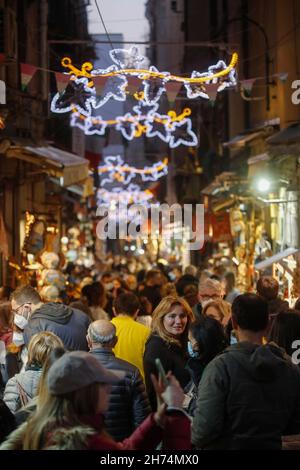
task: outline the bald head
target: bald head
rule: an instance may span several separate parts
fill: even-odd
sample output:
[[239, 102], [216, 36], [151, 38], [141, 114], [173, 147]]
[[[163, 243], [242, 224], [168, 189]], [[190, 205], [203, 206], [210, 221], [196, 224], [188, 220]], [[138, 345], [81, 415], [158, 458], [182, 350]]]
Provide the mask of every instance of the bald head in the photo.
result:
[[116, 329], [114, 325], [110, 321], [106, 320], [97, 320], [89, 325], [88, 330], [88, 340], [91, 347], [98, 347], [113, 348], [115, 345], [117, 340], [116, 333]]

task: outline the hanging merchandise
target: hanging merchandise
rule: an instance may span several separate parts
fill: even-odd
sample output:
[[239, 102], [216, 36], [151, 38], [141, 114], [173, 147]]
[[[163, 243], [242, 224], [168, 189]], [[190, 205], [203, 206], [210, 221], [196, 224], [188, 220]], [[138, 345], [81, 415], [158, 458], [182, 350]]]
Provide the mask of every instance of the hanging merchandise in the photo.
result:
[[103, 188], [107, 183], [112, 183], [116, 181], [121, 184], [126, 185], [130, 183], [130, 181], [139, 175], [144, 182], [151, 181], [156, 181], [160, 178], [168, 173], [168, 160], [167, 158], [163, 161], [156, 162], [152, 167], [147, 166], [141, 169], [129, 166], [128, 164], [124, 162], [120, 155], [116, 156], [107, 156], [104, 160], [104, 164], [98, 167], [98, 172], [100, 176], [107, 174], [105, 177], [102, 177], [100, 184]]

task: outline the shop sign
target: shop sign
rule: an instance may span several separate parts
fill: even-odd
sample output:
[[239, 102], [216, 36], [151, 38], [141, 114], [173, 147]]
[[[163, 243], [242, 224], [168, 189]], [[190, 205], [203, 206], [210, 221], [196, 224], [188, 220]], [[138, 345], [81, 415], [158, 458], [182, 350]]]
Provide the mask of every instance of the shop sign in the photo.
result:
[[228, 241], [232, 240], [231, 228], [230, 221], [230, 217], [228, 212], [222, 212], [218, 214], [211, 214], [210, 220], [211, 226], [212, 224], [213, 238], [213, 242], [215, 243]]

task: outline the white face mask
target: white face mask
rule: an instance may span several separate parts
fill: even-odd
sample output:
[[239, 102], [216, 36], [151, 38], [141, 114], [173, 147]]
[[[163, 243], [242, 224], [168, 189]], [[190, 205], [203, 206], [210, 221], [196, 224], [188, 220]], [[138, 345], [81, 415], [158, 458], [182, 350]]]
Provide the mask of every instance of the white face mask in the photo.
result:
[[15, 331], [14, 333], [13, 331], [13, 335], [12, 342], [17, 346], [23, 346], [21, 345], [25, 344], [23, 334], [19, 332]]
[[28, 319], [23, 316], [18, 314], [15, 314], [14, 319], [14, 324], [19, 328], [23, 330], [28, 323]]
[[109, 283], [106, 283], [105, 286], [106, 290], [110, 290], [109, 291], [113, 289], [114, 287], [114, 286], [113, 282]]

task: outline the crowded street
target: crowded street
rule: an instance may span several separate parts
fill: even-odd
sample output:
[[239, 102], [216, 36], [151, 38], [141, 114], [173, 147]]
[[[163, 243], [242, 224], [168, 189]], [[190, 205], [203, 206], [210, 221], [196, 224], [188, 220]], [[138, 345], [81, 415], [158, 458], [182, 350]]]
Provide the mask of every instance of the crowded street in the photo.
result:
[[[202, 451], [300, 450], [300, 27], [300, 0], [7, 0], [0, 1], [0, 451], [53, 451], [49, 461], [54, 465], [61, 450], [99, 451], [77, 462], [138, 468], [141, 463], [155, 465], [201, 465]], [[38, 453], [28, 453], [33, 463]]]

